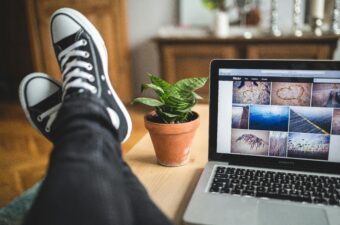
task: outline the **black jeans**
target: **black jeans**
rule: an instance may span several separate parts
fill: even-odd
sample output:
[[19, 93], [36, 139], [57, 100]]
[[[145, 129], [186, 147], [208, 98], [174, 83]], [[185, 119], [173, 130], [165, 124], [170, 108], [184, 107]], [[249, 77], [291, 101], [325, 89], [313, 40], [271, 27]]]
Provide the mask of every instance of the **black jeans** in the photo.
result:
[[132, 224], [172, 224], [154, 204], [141, 184], [121, 157], [121, 148], [117, 138], [117, 133], [112, 125], [103, 103], [99, 98], [90, 94], [84, 93], [79, 95], [74, 95], [65, 100], [52, 127], [54, 148], [51, 154], [49, 166], [46, 177], [34, 202], [31, 209], [25, 219], [24, 225], [107, 225], [115, 224], [119, 225]]

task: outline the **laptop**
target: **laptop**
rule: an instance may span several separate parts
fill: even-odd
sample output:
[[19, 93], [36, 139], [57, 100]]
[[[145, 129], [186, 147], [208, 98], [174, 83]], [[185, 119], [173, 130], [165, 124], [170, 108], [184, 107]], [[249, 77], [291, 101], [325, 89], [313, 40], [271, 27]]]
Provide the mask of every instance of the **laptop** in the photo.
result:
[[185, 224], [272, 225], [340, 225], [340, 62], [331, 61], [241, 60], [212, 60], [210, 67], [209, 161], [206, 165], [184, 214]]

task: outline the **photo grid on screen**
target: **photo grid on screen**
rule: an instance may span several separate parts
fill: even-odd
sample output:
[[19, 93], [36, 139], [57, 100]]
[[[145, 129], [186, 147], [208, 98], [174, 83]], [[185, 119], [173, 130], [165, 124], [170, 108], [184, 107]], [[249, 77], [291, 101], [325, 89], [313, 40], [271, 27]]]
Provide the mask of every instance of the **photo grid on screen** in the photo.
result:
[[240, 80], [238, 81], [230, 81], [233, 83], [232, 112], [231, 153], [276, 157], [284, 157], [319, 160], [324, 160], [340, 162], [340, 151], [335, 148], [340, 142], [340, 84], [298, 82], [262, 81], [248, 81]]

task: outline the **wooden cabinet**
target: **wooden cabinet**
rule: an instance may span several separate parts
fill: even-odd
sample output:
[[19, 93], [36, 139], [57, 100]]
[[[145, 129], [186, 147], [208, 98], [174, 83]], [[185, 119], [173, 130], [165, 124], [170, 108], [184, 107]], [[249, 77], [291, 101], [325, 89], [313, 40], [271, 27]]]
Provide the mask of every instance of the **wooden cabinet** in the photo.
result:
[[35, 70], [45, 72], [60, 80], [60, 73], [58, 65], [54, 55], [50, 39], [49, 26], [50, 17], [55, 10], [64, 7], [69, 7], [77, 10], [84, 14], [96, 27], [102, 35], [107, 47], [109, 59], [109, 75], [112, 83], [118, 94], [125, 103], [130, 102], [132, 95], [131, 90], [128, 49], [127, 40], [126, 9], [126, 0], [61, 0], [57, 1], [53, 0], [26, 0], [26, 7], [28, 19], [30, 38], [34, 68]]
[[[174, 83], [181, 78], [186, 77], [192, 77], [203, 76], [203, 74], [209, 74], [209, 64], [212, 58], [233, 58], [238, 54], [233, 47], [219, 45], [213, 46], [207, 44], [199, 45], [189, 45], [179, 45], [169, 46], [164, 48], [163, 57], [163, 71], [162, 76], [164, 76], [168, 82]], [[208, 94], [209, 90], [209, 86], [205, 85], [200, 91], [206, 95]]]
[[[204, 76], [209, 76], [209, 64], [212, 59], [280, 59], [331, 59], [337, 44], [338, 36], [326, 36], [320, 37], [310, 36], [298, 37], [282, 37], [278, 38], [272, 37], [261, 37], [250, 39], [236, 38], [220, 39], [211, 37], [199, 38], [156, 38], [155, 40], [158, 45], [160, 55], [161, 75], [170, 82], [174, 82], [185, 77]], [[204, 97], [207, 102], [208, 98], [209, 88], [207, 84], [205, 87], [198, 91]]]

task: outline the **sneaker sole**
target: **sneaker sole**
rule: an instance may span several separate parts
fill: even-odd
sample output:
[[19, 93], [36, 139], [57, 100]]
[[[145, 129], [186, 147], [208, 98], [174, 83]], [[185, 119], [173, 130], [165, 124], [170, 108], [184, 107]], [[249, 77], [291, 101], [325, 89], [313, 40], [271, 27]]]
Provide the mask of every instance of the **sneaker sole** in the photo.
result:
[[[98, 50], [101, 57], [105, 59], [105, 64], [107, 65], [103, 65], [104, 70], [107, 83], [114, 99], [122, 112], [126, 120], [127, 124], [127, 133], [125, 137], [122, 141], [123, 144], [129, 137], [131, 133], [132, 127], [132, 122], [129, 114], [123, 103], [121, 101], [111, 84], [110, 79], [108, 75], [108, 67], [107, 63], [108, 61], [107, 50], [105, 44], [105, 43], [97, 29], [94, 26], [86, 17], [77, 11], [69, 8], [62, 8], [56, 11], [55, 11], [51, 17], [50, 24], [50, 33], [52, 34], [51, 28], [51, 24], [53, 20], [54, 17], [58, 14], [64, 14], [69, 16], [77, 21], [80, 26], [84, 28], [89, 34], [92, 38]], [[101, 44], [104, 49], [105, 55], [105, 56], [102, 55], [99, 44]], [[52, 42], [53, 44], [53, 39], [51, 36]], [[102, 59], [102, 63], [104, 63], [103, 61]]]
[[31, 118], [31, 116], [29, 112], [27, 102], [25, 96], [25, 90], [27, 82], [36, 77], [46, 78], [46, 79], [51, 81], [58, 85], [61, 89], [61, 83], [52, 77], [44, 73], [36, 72], [37, 73], [32, 73], [26, 76], [25, 77], [20, 83], [19, 88], [19, 99], [24, 112], [26, 117], [32, 126], [33, 127], [41, 134], [44, 136], [46, 135], [41, 132], [41, 131], [35, 124]]

